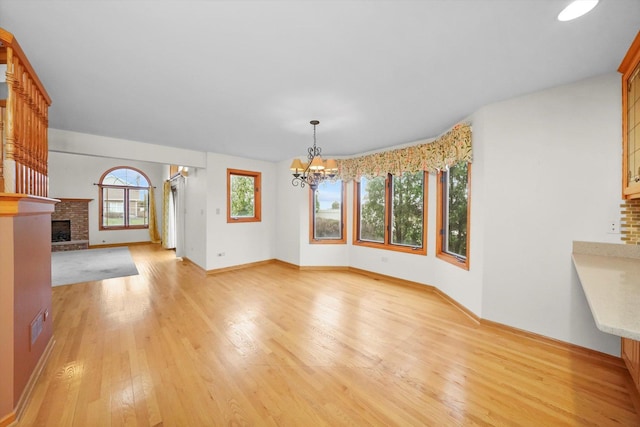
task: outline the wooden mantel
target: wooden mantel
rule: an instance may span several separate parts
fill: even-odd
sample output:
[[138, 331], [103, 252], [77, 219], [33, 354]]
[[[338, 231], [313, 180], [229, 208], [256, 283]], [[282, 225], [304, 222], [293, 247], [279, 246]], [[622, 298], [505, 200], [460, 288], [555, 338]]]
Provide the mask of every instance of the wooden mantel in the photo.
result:
[[13, 193], [4, 193], [0, 192], [0, 216], [10, 216], [36, 214], [49, 213], [53, 212], [55, 203], [57, 203], [61, 200], [37, 196], [33, 196], [25, 194]]
[[88, 203], [94, 200], [95, 199], [89, 198], [66, 198], [60, 197], [56, 200], [58, 200], [61, 202], [86, 202]]

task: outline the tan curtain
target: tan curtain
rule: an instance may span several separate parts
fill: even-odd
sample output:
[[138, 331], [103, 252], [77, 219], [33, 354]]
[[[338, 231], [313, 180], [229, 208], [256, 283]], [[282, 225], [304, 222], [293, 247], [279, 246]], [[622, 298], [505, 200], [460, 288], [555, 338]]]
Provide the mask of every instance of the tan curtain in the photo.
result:
[[470, 124], [459, 124], [432, 142], [418, 145], [354, 158], [337, 160], [339, 170], [338, 175], [343, 181], [358, 180], [362, 176], [370, 178], [391, 173], [395, 175], [400, 175], [404, 172], [416, 172], [422, 170], [434, 173], [464, 161], [472, 162], [471, 129]]
[[160, 243], [161, 239], [157, 225], [157, 219], [155, 199], [154, 192], [154, 187], [150, 185], [149, 190], [149, 234], [151, 242], [156, 243]]
[[168, 249], [173, 246], [169, 246], [169, 242], [168, 235], [169, 237], [170, 215], [169, 209], [170, 203], [170, 198], [171, 184], [169, 180], [166, 180], [163, 185], [163, 223], [162, 244], [163, 248]]

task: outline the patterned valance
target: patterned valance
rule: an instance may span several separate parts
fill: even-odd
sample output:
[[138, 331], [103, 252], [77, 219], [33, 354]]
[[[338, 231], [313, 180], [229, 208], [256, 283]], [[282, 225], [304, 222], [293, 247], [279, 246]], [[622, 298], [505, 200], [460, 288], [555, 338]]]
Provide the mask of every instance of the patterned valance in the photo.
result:
[[463, 161], [472, 162], [471, 129], [470, 124], [458, 124], [449, 131], [432, 142], [348, 159], [338, 159], [339, 178], [345, 181], [358, 180], [362, 176], [371, 178], [389, 173], [400, 175], [404, 172], [416, 172], [422, 170], [434, 173]]

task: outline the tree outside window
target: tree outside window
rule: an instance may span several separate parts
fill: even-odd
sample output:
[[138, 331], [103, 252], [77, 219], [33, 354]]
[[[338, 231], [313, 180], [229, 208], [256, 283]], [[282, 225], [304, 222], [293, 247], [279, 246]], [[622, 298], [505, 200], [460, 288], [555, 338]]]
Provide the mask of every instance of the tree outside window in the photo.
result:
[[362, 176], [358, 189], [359, 202], [359, 240], [364, 241], [384, 243], [385, 239], [385, 217], [386, 195], [386, 180], [384, 176], [381, 176], [370, 179]]
[[436, 253], [438, 257], [466, 269], [469, 269], [468, 248], [469, 239], [470, 177], [471, 164], [465, 162], [461, 162], [440, 173], [438, 185], [438, 226], [437, 249]]
[[423, 232], [424, 226], [424, 173], [420, 172], [414, 174], [406, 173], [399, 177], [393, 177], [391, 190], [393, 203], [392, 208], [391, 222], [392, 228], [391, 243], [401, 245], [416, 247], [422, 247], [424, 234]]
[[427, 189], [427, 175], [421, 171], [414, 173], [405, 173], [401, 176], [388, 175], [371, 178], [362, 177], [356, 185], [356, 229], [354, 244], [415, 253], [426, 254], [426, 209], [425, 205]]
[[259, 222], [261, 219], [261, 200], [260, 195], [261, 173], [234, 169], [227, 169], [227, 222]]

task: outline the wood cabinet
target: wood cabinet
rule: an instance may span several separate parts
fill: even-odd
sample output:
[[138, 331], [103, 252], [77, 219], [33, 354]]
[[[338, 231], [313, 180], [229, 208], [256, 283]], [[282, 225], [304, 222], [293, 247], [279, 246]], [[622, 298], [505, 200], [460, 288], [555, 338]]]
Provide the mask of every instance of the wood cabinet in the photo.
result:
[[622, 338], [622, 357], [630, 372], [636, 386], [640, 391], [640, 342], [638, 341], [626, 338]]
[[[640, 33], [639, 31], [618, 69], [622, 74], [622, 111], [623, 145], [622, 186], [622, 193], [623, 199], [640, 199], [640, 193]], [[622, 357], [630, 372], [637, 389], [640, 390], [640, 341], [622, 337]]]
[[640, 31], [636, 37], [617, 71], [622, 72], [622, 99], [623, 145], [622, 188], [623, 199], [633, 199], [640, 198]]

